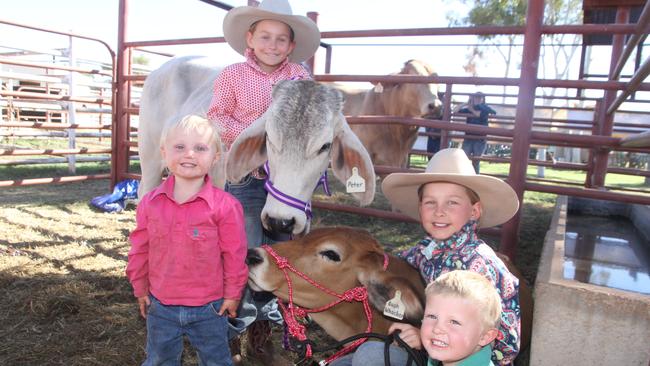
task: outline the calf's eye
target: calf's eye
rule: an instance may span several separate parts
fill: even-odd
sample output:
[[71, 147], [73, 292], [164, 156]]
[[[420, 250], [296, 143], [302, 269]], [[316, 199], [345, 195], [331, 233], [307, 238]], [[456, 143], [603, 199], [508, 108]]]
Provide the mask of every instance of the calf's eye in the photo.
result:
[[327, 151], [330, 150], [331, 146], [331, 143], [326, 143], [324, 144], [323, 144], [318, 153], [320, 153], [319, 154]]
[[332, 261], [339, 262], [341, 261], [340, 255], [336, 252], [332, 250], [323, 250], [325, 251], [321, 251], [320, 254], [321, 255]]

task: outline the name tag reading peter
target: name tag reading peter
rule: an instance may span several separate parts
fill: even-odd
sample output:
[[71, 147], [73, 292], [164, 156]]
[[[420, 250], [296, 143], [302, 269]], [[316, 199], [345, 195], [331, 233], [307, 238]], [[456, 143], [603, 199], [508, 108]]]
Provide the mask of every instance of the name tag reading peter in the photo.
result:
[[353, 166], [352, 170], [352, 174], [346, 182], [346, 193], [362, 193], [366, 191], [365, 186], [365, 179], [358, 174], [358, 168]]

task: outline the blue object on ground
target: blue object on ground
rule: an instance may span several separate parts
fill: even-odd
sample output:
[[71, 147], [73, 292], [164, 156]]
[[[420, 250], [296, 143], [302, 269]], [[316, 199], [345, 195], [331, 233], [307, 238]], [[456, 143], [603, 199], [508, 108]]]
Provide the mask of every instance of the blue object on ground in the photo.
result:
[[111, 194], [95, 197], [90, 202], [93, 206], [105, 212], [120, 212], [125, 208], [127, 198], [132, 200], [137, 199], [137, 192], [139, 184], [139, 180], [127, 179], [116, 184]]

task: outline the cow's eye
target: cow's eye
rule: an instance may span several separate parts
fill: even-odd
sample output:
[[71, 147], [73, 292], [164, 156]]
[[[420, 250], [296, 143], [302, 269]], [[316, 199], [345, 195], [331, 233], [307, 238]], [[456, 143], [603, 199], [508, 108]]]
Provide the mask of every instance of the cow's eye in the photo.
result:
[[331, 143], [327, 143], [323, 144], [318, 153], [320, 153], [319, 154], [330, 150], [331, 146]]
[[332, 250], [323, 250], [325, 251], [321, 251], [320, 254], [321, 255], [332, 261], [339, 262], [341, 261], [340, 255], [336, 252]]

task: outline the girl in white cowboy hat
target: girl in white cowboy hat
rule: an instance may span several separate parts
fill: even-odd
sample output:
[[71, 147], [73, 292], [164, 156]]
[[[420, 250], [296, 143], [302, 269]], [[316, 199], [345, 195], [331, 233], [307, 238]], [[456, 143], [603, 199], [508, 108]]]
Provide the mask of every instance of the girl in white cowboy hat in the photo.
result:
[[[228, 149], [243, 130], [249, 126], [265, 112], [270, 105], [273, 85], [282, 80], [311, 78], [310, 73], [300, 63], [312, 57], [320, 44], [320, 32], [314, 22], [305, 16], [293, 15], [291, 7], [287, 0], [265, 0], [258, 7], [244, 6], [234, 8], [227, 13], [223, 23], [224, 37], [233, 49], [244, 56], [246, 60], [226, 67], [218, 76], [214, 84], [213, 98], [207, 114], [209, 119], [219, 125], [224, 146]], [[238, 338], [234, 336], [243, 332], [248, 328], [249, 344], [257, 358], [264, 359], [270, 351], [264, 349], [271, 331], [269, 320], [278, 323], [282, 322], [281, 315], [272, 299], [253, 299], [249, 291], [245, 292], [237, 318], [231, 322], [232, 346], [233, 353], [239, 353]], [[233, 195], [241, 202], [245, 212], [247, 237], [249, 248], [274, 241], [264, 234], [260, 217], [266, 198], [263, 175], [255, 170], [239, 182], [226, 182], [225, 190]]]
[[[500, 296], [503, 310], [500, 325], [492, 353], [492, 359], [495, 365], [506, 365], [512, 363], [519, 351], [520, 315], [518, 290], [520, 282], [508, 270], [492, 249], [477, 236], [477, 227], [492, 227], [508, 221], [518, 210], [519, 202], [514, 190], [506, 183], [500, 179], [475, 173], [472, 163], [462, 149], [450, 148], [441, 150], [432, 157], [424, 173], [392, 173], [382, 182], [382, 190], [392, 205], [406, 214], [419, 220], [428, 235], [416, 245], [399, 255], [418, 270], [428, 284], [443, 274], [455, 270], [468, 270], [480, 273], [493, 283]], [[345, 361], [333, 365], [384, 365], [383, 342], [365, 342]], [[409, 324], [395, 323], [390, 331], [401, 330], [400, 337], [414, 348], [422, 348], [419, 329]], [[391, 365], [405, 365], [408, 357], [406, 350], [391, 346], [390, 353]], [[434, 347], [453, 347], [452, 344], [435, 343]]]

